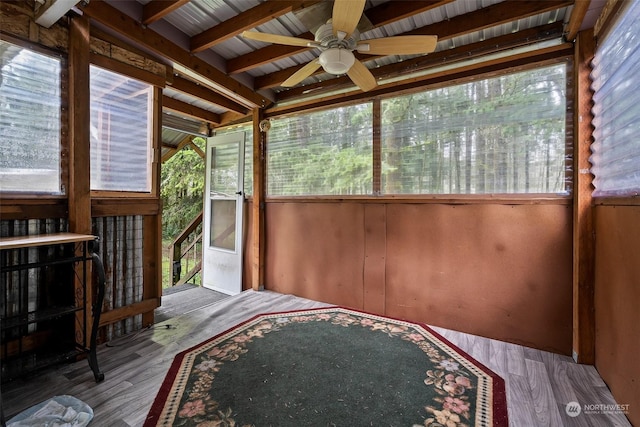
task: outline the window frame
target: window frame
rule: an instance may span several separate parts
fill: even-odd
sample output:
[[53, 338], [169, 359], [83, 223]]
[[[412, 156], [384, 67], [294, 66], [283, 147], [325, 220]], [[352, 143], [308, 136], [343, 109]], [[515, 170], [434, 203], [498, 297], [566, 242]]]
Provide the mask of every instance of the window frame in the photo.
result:
[[372, 125], [372, 138], [371, 143], [372, 161], [370, 165], [372, 169], [372, 192], [368, 194], [362, 194], [350, 195], [346, 194], [326, 195], [272, 195], [268, 193], [269, 181], [269, 167], [268, 163], [269, 149], [269, 137], [267, 136], [265, 147], [263, 149], [263, 153], [265, 169], [264, 176], [264, 188], [267, 199], [282, 200], [292, 199], [293, 200], [302, 200], [300, 199], [315, 200], [320, 199], [327, 200], [336, 199], [334, 200], [353, 199], [355, 200], [372, 198], [375, 193], [375, 176], [373, 162], [375, 158], [375, 149], [374, 144], [375, 138], [375, 99], [360, 99], [362, 100], [334, 104], [328, 107], [307, 109], [284, 115], [277, 116], [277, 118], [283, 118], [303, 115], [344, 108], [352, 107], [358, 105], [371, 104], [372, 117], [371, 121]]
[[151, 119], [148, 124], [150, 133], [149, 144], [149, 152], [150, 158], [148, 171], [150, 186], [150, 191], [127, 191], [91, 189], [90, 194], [92, 199], [156, 199], [160, 197], [160, 190], [159, 186], [160, 178], [160, 165], [162, 125], [162, 89], [165, 84], [164, 78], [152, 73], [98, 54], [91, 53], [90, 58], [90, 65], [133, 79], [152, 85], [149, 103], [151, 110], [149, 115]]
[[42, 200], [43, 197], [55, 200], [65, 200], [69, 197], [67, 192], [69, 180], [69, 155], [70, 143], [68, 135], [68, 124], [69, 86], [68, 57], [66, 52], [58, 50], [32, 42], [28, 41], [0, 32], [0, 40], [19, 46], [39, 54], [55, 58], [60, 61], [60, 125], [59, 144], [60, 190], [57, 194], [45, 191], [3, 191], [0, 187], [0, 200], [6, 201], [11, 199], [22, 200], [37, 199]]
[[[266, 194], [265, 200], [269, 202], [310, 201], [345, 201], [377, 203], [381, 202], [390, 203], [479, 204], [489, 203], [502, 204], [548, 204], [571, 205], [573, 200], [575, 183], [573, 170], [575, 161], [574, 154], [574, 105], [575, 101], [574, 74], [574, 58], [563, 51], [546, 59], [518, 61], [518, 65], [512, 65], [504, 68], [490, 67], [488, 71], [482, 67], [479, 71], [464, 73], [464, 77], [449, 79], [436, 77], [435, 81], [413, 87], [373, 96], [365, 94], [340, 102], [315, 106], [310, 102], [310, 107], [292, 113], [280, 114], [276, 112], [265, 115], [268, 119], [337, 108], [367, 102], [373, 102], [373, 158], [380, 162], [381, 134], [380, 102], [389, 98], [451, 86], [552, 65], [566, 62], [566, 94], [565, 157], [570, 164], [566, 171], [568, 181], [567, 194], [543, 193], [520, 193], [516, 194], [504, 193], [470, 194], [380, 194], [381, 172], [380, 164], [372, 164], [374, 184], [372, 194], [364, 195], [354, 195], [278, 196]], [[268, 167], [265, 157], [265, 169]]]

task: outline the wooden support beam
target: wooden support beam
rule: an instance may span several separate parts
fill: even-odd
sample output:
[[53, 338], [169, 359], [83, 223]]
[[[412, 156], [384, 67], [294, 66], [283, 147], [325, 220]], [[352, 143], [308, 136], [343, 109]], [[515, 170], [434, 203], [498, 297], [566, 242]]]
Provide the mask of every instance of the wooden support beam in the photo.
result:
[[566, 26], [565, 37], [567, 41], [574, 41], [580, 29], [585, 16], [588, 10], [591, 0], [576, 0], [573, 7], [569, 21]]
[[382, 123], [381, 102], [380, 98], [374, 98], [373, 103], [372, 123], [373, 131], [372, 155], [373, 173], [373, 180], [372, 185], [373, 195], [376, 196], [381, 195], [382, 184], [381, 186], [382, 165], [381, 132]]
[[206, 155], [206, 154], [197, 144], [196, 145], [192, 139], [189, 144], [194, 151], [203, 159], [205, 159]]
[[[528, 45], [547, 40], [558, 39], [562, 36], [563, 28], [562, 23], [558, 22], [513, 33], [506, 34], [501, 36], [447, 50], [437, 52], [427, 55], [375, 68], [370, 71], [378, 79], [397, 76], [409, 73], [426, 70], [446, 64], [452, 64], [484, 57], [484, 56]], [[333, 79], [329, 82], [325, 81], [292, 88], [278, 94], [277, 102], [301, 98], [307, 93], [315, 95], [324, 91], [331, 91], [348, 87], [354, 87], [353, 81], [345, 76]]]
[[256, 108], [253, 112], [253, 188], [252, 215], [253, 219], [251, 232], [252, 236], [253, 247], [251, 265], [252, 263], [252, 289], [257, 290], [263, 289], [265, 285], [264, 280], [265, 276], [264, 272], [265, 248], [265, 217], [264, 213], [265, 203], [265, 156], [264, 156], [267, 133], [260, 130], [260, 123], [263, 119], [263, 114], [262, 110]]
[[178, 145], [175, 147], [173, 147], [162, 156], [162, 163], [164, 163], [184, 147], [192, 142], [193, 137], [192, 135], [188, 135], [180, 141]]
[[[292, 56], [305, 51], [311, 50], [311, 48], [273, 44], [240, 56], [227, 60], [227, 72], [231, 74], [244, 72], [275, 61]], [[297, 35], [296, 37], [314, 41], [314, 35], [309, 32]]]
[[220, 125], [225, 126], [233, 124], [240, 122], [248, 122], [252, 120], [252, 115], [244, 115], [233, 112], [228, 112], [221, 114], [221, 120]]
[[506, 68], [524, 67], [532, 63], [540, 62], [553, 61], [559, 58], [573, 55], [573, 45], [569, 43], [559, 45], [507, 57], [499, 58], [481, 63], [477, 63], [454, 69], [442, 71], [424, 76], [419, 76], [396, 82], [384, 84], [368, 92], [363, 92], [356, 88], [350, 92], [342, 93], [306, 100], [299, 103], [275, 107], [265, 110], [265, 117], [271, 117], [295, 113], [305, 110], [321, 109], [330, 106], [343, 105], [372, 98], [376, 96], [415, 90], [422, 87], [452, 82], [458, 80], [464, 80], [479, 74], [499, 73]]
[[[162, 227], [160, 193], [161, 155], [162, 123], [162, 90], [156, 87], [153, 94], [153, 144], [152, 149], [153, 155], [151, 167], [152, 181], [151, 191], [157, 210], [156, 214], [143, 216], [143, 251], [142, 255], [143, 269], [143, 299], [160, 301], [162, 294]], [[152, 308], [146, 311], [140, 311], [143, 325], [149, 325], [154, 323], [154, 310]]]
[[223, 96], [216, 92], [204, 86], [184, 78], [175, 76], [171, 84], [171, 88], [178, 91], [210, 102], [218, 106], [241, 114], [247, 114], [250, 110], [242, 105]]
[[435, 8], [443, 6], [455, 0], [418, 0], [420, 1], [391, 0], [380, 4], [364, 11], [364, 14], [375, 27], [379, 27], [404, 19], [408, 18], [420, 13], [426, 12]]
[[[440, 42], [510, 22], [571, 5], [572, 1], [564, 0], [550, 0], [542, 2], [507, 1], [490, 6], [486, 8], [422, 27], [399, 35], [437, 35]], [[286, 79], [302, 67], [296, 66], [265, 75], [256, 77], [254, 84], [256, 90], [270, 88], [281, 85]], [[359, 54], [355, 56], [364, 61], [380, 58], [380, 56]], [[324, 72], [321, 68], [316, 74]]]
[[204, 79], [220, 86], [220, 92], [235, 102], [239, 98], [245, 101], [247, 105], [256, 106], [265, 106], [270, 105], [270, 101], [238, 81], [232, 78], [203, 60], [193, 55], [173, 42], [139, 23], [114, 7], [103, 1], [95, 1], [80, 6], [85, 16], [97, 21], [132, 41], [141, 45], [150, 50], [155, 54], [168, 59], [183, 66], [188, 69], [192, 70]]
[[319, 2], [321, 0], [267, 0], [246, 11], [240, 13], [203, 32], [196, 35], [191, 38], [191, 52], [200, 52], [224, 41], [239, 35], [242, 31], [249, 30], [292, 11], [302, 8], [307, 7]]
[[163, 98], [163, 109], [168, 109], [187, 116], [214, 124], [218, 124], [221, 123], [221, 115], [201, 108], [173, 98], [171, 98], [165, 95]]
[[607, 0], [594, 26], [594, 35], [597, 39], [601, 39], [611, 28], [614, 23], [628, 6], [633, 3], [625, 0]]
[[587, 31], [579, 32], [576, 40], [575, 59], [575, 75], [574, 160], [574, 198], [573, 245], [574, 249], [573, 272], [573, 356], [577, 363], [595, 364], [595, 313], [594, 300], [595, 278], [595, 243], [592, 198], [593, 189], [589, 158], [593, 136], [592, 115], [591, 111], [593, 106], [590, 75], [591, 71], [590, 64], [595, 52], [595, 42], [593, 29]]
[[153, 0], [143, 6], [143, 15], [142, 22], [144, 25], [148, 25], [161, 19], [189, 2], [190, 0]]
[[[67, 191], [68, 199], [68, 226], [69, 232], [82, 234], [92, 234], [90, 179], [90, 77], [89, 69], [90, 59], [90, 28], [89, 21], [86, 17], [74, 16], [69, 19], [68, 60], [69, 78], [69, 167], [69, 183]], [[91, 264], [78, 263], [74, 283], [76, 295], [83, 299], [87, 307], [91, 307], [92, 302], [93, 288], [91, 284]], [[76, 316], [76, 324], [84, 326], [76, 329], [76, 342], [87, 342], [91, 335], [93, 319], [91, 315], [85, 316], [79, 312]], [[87, 277], [87, 287], [80, 278]]]

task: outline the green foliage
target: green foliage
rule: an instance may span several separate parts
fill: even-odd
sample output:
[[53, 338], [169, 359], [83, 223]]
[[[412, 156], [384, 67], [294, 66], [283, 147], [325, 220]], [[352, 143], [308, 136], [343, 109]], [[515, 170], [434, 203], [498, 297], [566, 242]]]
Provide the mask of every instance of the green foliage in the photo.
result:
[[[163, 240], [171, 240], [188, 225], [191, 221], [202, 209], [205, 180], [205, 161], [191, 147], [186, 147], [173, 156], [162, 165], [161, 182], [161, 197], [163, 205]], [[200, 147], [204, 149], [206, 142], [201, 138], [197, 138], [193, 141]]]
[[560, 64], [384, 99], [381, 104], [381, 165], [373, 165], [372, 132], [372, 109], [370, 103], [338, 108], [274, 120], [267, 145], [268, 194], [273, 195], [349, 195], [372, 194], [373, 167], [381, 167], [382, 194], [423, 194], [564, 193], [569, 190], [568, 155], [565, 133], [566, 121], [566, 65]]

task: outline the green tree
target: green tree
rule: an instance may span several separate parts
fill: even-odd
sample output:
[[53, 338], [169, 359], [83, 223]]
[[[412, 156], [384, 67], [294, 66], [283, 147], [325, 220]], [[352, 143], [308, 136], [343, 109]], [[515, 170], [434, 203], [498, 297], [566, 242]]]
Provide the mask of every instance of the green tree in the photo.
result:
[[[163, 205], [163, 240], [173, 239], [202, 209], [203, 203], [203, 195], [205, 183], [205, 163], [198, 153], [190, 147], [186, 147], [163, 163], [161, 177], [161, 197]], [[207, 143], [201, 138], [195, 138], [193, 142], [203, 149]]]

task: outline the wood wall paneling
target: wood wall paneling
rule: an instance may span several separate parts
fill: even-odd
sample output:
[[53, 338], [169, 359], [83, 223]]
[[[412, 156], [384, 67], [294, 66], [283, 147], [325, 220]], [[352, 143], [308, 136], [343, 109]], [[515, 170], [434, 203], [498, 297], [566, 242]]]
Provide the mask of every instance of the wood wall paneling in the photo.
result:
[[269, 202], [266, 209], [267, 237], [267, 285], [269, 289], [435, 325], [569, 355], [571, 350], [572, 288], [571, 206], [557, 204], [525, 205], [474, 204], [470, 205], [379, 203], [351, 201], [328, 203]]
[[386, 205], [382, 204], [366, 204], [364, 207], [364, 227], [365, 249], [363, 271], [364, 283], [363, 310], [379, 314], [385, 314], [386, 292], [385, 294], [386, 283]]
[[388, 205], [387, 212], [386, 314], [465, 332], [564, 354], [571, 354], [571, 209], [565, 206], [551, 205], [470, 205], [466, 206], [432, 205]]
[[265, 214], [266, 231], [265, 279], [268, 289], [283, 293], [290, 293], [320, 301], [362, 309], [364, 284], [363, 271], [365, 233], [364, 228], [364, 208], [362, 204], [344, 203], [267, 203]]
[[640, 206], [596, 206], [595, 211], [596, 246], [595, 263], [595, 363], [597, 370], [607, 384], [618, 403], [630, 405], [628, 417], [633, 425], [640, 425], [640, 365], [637, 360], [640, 351], [640, 269]]

